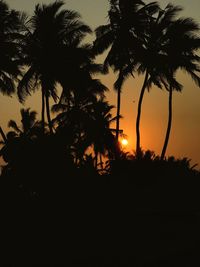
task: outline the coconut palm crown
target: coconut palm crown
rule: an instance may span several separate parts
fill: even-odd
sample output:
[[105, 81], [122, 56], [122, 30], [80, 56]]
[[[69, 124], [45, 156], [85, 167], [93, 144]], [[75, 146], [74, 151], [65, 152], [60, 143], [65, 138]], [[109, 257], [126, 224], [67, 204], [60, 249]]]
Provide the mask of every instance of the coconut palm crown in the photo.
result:
[[64, 68], [68, 70], [72, 62], [73, 55], [78, 54], [75, 48], [79, 46], [86, 34], [91, 32], [90, 28], [81, 22], [80, 16], [77, 12], [60, 8], [64, 6], [64, 1], [56, 1], [48, 5], [36, 5], [34, 14], [27, 24], [27, 29], [24, 41], [24, 64], [28, 66], [28, 69], [19, 84], [18, 89], [18, 95], [21, 102], [23, 102], [28, 94], [36, 89], [40, 86], [42, 93], [42, 121], [44, 126], [45, 116], [45, 101], [46, 103], [46, 112], [50, 130], [52, 133], [52, 125], [50, 115], [49, 98], [52, 97], [56, 101], [58, 97], [57, 94], [56, 86], [59, 81], [59, 77], [58, 73], [62, 72]]

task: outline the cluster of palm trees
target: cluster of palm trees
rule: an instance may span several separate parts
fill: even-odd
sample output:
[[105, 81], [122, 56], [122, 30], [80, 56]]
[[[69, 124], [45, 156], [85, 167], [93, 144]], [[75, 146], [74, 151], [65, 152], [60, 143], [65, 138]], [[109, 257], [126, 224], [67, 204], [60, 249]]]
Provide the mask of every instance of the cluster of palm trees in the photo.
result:
[[101, 53], [107, 49], [110, 48], [104, 63], [104, 68], [112, 67], [114, 71], [118, 73], [118, 76], [114, 86], [118, 93], [117, 106], [117, 137], [118, 139], [121, 90], [124, 82], [128, 77], [136, 73], [145, 75], [138, 103], [138, 109], [136, 123], [136, 155], [140, 156], [141, 152], [140, 131], [140, 123], [142, 104], [145, 91], [150, 88], [153, 84], [160, 88], [165, 88], [169, 93], [169, 116], [165, 140], [161, 154], [161, 159], [165, 158], [166, 151], [169, 139], [172, 120], [172, 95], [174, 90], [181, 91], [183, 86], [176, 79], [176, 74], [179, 69], [186, 71], [192, 78], [197, 85], [200, 86], [200, 78], [198, 74], [200, 70], [199, 65], [199, 57], [197, 52], [200, 47], [199, 30], [199, 25], [191, 18], [177, 18], [177, 16], [183, 8], [169, 4], [162, 10], [158, 3], [154, 2], [147, 4], [140, 0], [130, 1], [132, 0], [110, 0], [109, 23], [101, 26], [96, 29], [96, 37], [95, 46], [97, 53]]
[[[36, 121], [36, 114], [28, 109], [21, 109], [22, 121], [22, 130], [15, 121], [10, 121], [9, 126], [15, 129], [6, 136], [1, 128], [1, 134], [5, 143], [14, 138], [25, 137], [36, 138], [36, 134], [40, 136], [47, 133], [45, 118], [46, 114], [49, 135], [61, 132], [65, 133], [67, 138], [66, 142], [72, 148], [76, 150], [76, 160], [80, 161], [81, 157], [89, 146], [93, 146], [95, 155], [95, 163], [97, 166], [98, 158], [98, 154], [104, 154], [112, 152], [114, 144], [114, 136], [109, 128], [112, 119], [111, 112], [112, 106], [104, 99], [104, 92], [108, 89], [99, 80], [94, 78], [94, 74], [102, 72], [102, 65], [94, 62], [95, 56], [92, 45], [84, 43], [84, 37], [89, 33], [91, 33], [91, 29], [81, 21], [80, 15], [74, 11], [63, 9], [64, 1], [56, 1], [48, 5], [36, 5], [34, 15], [29, 19], [24, 14], [10, 10], [4, 1], [0, 1], [0, 5], [1, 17], [3, 21], [1, 25], [2, 29], [1, 38], [5, 43], [1, 42], [2, 47], [1, 52], [1, 83], [0, 88], [2, 92], [9, 95], [17, 91], [19, 102], [24, 103], [26, 96], [38, 89], [41, 90], [42, 101], [41, 122]], [[56, 103], [52, 110], [58, 113], [52, 121], [51, 116], [51, 109], [49, 101], [51, 97]], [[59, 95], [57, 89], [58, 84], [61, 88], [61, 94]], [[40, 132], [37, 128], [41, 128]]]
[[[141, 154], [140, 123], [142, 104], [145, 91], [150, 89], [153, 84], [160, 88], [165, 88], [169, 93], [169, 116], [165, 140], [160, 158], [164, 160], [169, 139], [172, 120], [172, 96], [174, 90], [182, 91], [182, 84], [176, 80], [176, 74], [179, 69], [185, 70], [200, 87], [200, 78], [197, 74], [200, 72], [198, 50], [200, 46], [200, 40], [198, 36], [199, 28], [198, 24], [191, 18], [176, 18], [182, 8], [168, 4], [163, 10], [156, 1], [148, 4], [140, 0], [109, 0], [108, 24], [100, 26], [95, 30], [96, 38], [92, 45], [85, 43], [85, 35], [92, 33], [90, 27], [84, 24], [77, 12], [69, 10], [63, 8], [64, 4], [63, 0], [58, 0], [48, 5], [42, 4], [37, 4], [31, 19], [23, 13], [9, 9], [7, 3], [0, 0], [0, 92], [9, 95], [17, 91], [19, 101], [24, 103], [26, 96], [39, 89], [41, 93], [42, 104], [41, 111], [41, 122], [36, 121], [35, 113], [25, 109], [21, 111], [23, 117], [29, 118], [33, 123], [24, 125], [22, 120], [23, 132], [13, 120], [8, 124], [14, 129], [17, 135], [30, 134], [32, 128], [40, 129], [39, 134], [47, 133], [46, 124], [50, 135], [64, 133], [68, 139], [67, 145], [76, 151], [75, 159], [78, 163], [91, 145], [95, 154], [95, 165], [98, 166], [98, 156], [105, 155], [111, 157], [118, 152], [117, 144], [119, 139], [120, 119], [121, 90], [124, 82], [130, 76], [134, 77], [135, 73], [144, 75], [144, 80], [138, 103], [138, 110], [136, 122], [136, 155], [139, 159]], [[118, 74], [114, 87], [117, 91], [117, 117], [112, 118], [111, 111], [113, 107], [105, 100], [104, 93], [107, 89], [99, 80], [95, 78], [95, 74], [108, 72], [109, 66]], [[96, 56], [108, 50], [107, 55], [102, 65], [94, 61]], [[56, 102], [51, 110], [57, 113], [55, 118], [51, 119], [50, 97]], [[115, 138], [109, 124], [116, 119], [116, 135]], [[5, 143], [8, 139], [0, 127], [0, 132]], [[58, 86], [61, 86], [61, 94], [58, 93]], [[47, 124], [44, 122], [47, 117]]]

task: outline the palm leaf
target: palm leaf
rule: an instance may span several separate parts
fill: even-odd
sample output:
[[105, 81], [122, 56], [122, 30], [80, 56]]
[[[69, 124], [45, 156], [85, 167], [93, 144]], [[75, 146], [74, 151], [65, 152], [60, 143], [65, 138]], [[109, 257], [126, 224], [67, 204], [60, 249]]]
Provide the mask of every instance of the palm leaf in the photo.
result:
[[8, 127], [13, 129], [15, 132], [20, 133], [21, 133], [21, 131], [17, 125], [17, 124], [14, 120], [10, 120], [8, 123]]
[[27, 72], [23, 75], [23, 77], [20, 81], [18, 85], [17, 91], [18, 97], [20, 102], [23, 103], [27, 95], [30, 95], [31, 90], [35, 90], [38, 84], [38, 79], [34, 67], [30, 67]]

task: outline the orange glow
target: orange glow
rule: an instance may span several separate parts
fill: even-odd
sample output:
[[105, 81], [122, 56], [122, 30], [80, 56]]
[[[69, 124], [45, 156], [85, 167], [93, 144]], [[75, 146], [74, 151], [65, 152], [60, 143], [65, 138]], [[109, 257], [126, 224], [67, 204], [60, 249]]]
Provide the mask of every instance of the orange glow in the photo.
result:
[[126, 139], [123, 139], [122, 138], [121, 143], [125, 148], [128, 144], [128, 140]]

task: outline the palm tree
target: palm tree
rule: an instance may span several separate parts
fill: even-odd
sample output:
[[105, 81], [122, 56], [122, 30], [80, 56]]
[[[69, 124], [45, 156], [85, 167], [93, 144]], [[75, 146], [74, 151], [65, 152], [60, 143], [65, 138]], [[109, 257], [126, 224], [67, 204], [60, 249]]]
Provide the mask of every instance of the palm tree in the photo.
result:
[[2, 155], [5, 161], [8, 162], [13, 160], [19, 156], [20, 151], [21, 151], [29, 144], [34, 140], [41, 135], [41, 127], [40, 123], [36, 120], [36, 115], [38, 114], [34, 111], [30, 111], [29, 107], [28, 109], [22, 109], [20, 110], [21, 116], [21, 125], [19, 126], [14, 120], [10, 120], [8, 123], [8, 127], [13, 129], [7, 133], [5, 139], [7, 140], [1, 143], [4, 145], [0, 152], [0, 155]]
[[[173, 77], [174, 79], [169, 78], [168, 81], [169, 85], [167, 88], [169, 93], [168, 110], [168, 123], [164, 143], [161, 154], [162, 161], [165, 157], [166, 152], [170, 134], [172, 122], [172, 99], [173, 91], [177, 88], [177, 84], [178, 84], [175, 80], [176, 74], [179, 69], [183, 70], [190, 75], [196, 84], [200, 87], [200, 78], [198, 74], [200, 71], [200, 67], [199, 63], [200, 59], [197, 53], [200, 47], [200, 38], [198, 38], [199, 26], [192, 18], [180, 18], [168, 25], [165, 37], [168, 41], [165, 47], [165, 52], [167, 56], [166, 72], [168, 72], [169, 76]], [[167, 10], [177, 8], [170, 5]], [[180, 85], [178, 88], [180, 90], [183, 88]]]
[[136, 123], [136, 155], [138, 158], [141, 154], [140, 129], [140, 123], [142, 107], [143, 99], [146, 89], [150, 89], [153, 83], [160, 88], [167, 87], [168, 82], [169, 78], [174, 84], [174, 88], [178, 90], [180, 89], [180, 84], [176, 82], [171, 74], [166, 72], [165, 65], [166, 60], [167, 62], [167, 57], [166, 53], [165, 48], [169, 41], [167, 38], [166, 33], [167, 29], [173, 22], [176, 15], [182, 9], [177, 6], [168, 5], [165, 10], [158, 10], [157, 14], [153, 16], [149, 16], [148, 19], [149, 19], [145, 29], [144, 36], [141, 40], [141, 45], [136, 53], [134, 53], [137, 63], [137, 72], [140, 74], [144, 74], [144, 80], [139, 97], [137, 114]]
[[46, 111], [50, 132], [53, 132], [50, 114], [49, 98], [52, 97], [56, 101], [58, 97], [57, 95], [56, 86], [60, 79], [60, 75], [65, 69], [65, 75], [71, 75], [66, 71], [70, 70], [70, 66], [72, 63], [73, 58], [76, 54], [76, 49], [87, 33], [91, 32], [90, 28], [82, 23], [80, 20], [80, 15], [74, 11], [66, 10], [61, 10], [64, 4], [63, 1], [58, 0], [51, 4], [47, 5], [36, 5], [34, 14], [27, 24], [27, 30], [24, 42], [24, 62], [28, 67], [27, 71], [20, 82], [18, 88], [19, 99], [23, 102], [27, 94], [34, 90], [39, 86], [41, 87], [42, 95], [42, 114], [41, 114], [43, 126], [44, 128], [45, 116], [45, 105], [46, 107]]
[[104, 100], [104, 98], [97, 100], [91, 105], [90, 110], [88, 114], [89, 116], [89, 120], [85, 122], [87, 123], [85, 125], [86, 133], [84, 138], [86, 143], [87, 143], [93, 146], [93, 148], [95, 156], [95, 166], [97, 170], [98, 164], [98, 156], [99, 156], [101, 167], [101, 169], [103, 165], [102, 162], [102, 156], [105, 156], [109, 158], [113, 158], [113, 157], [116, 153], [116, 144], [114, 136], [110, 127], [111, 123], [117, 118], [113, 118], [111, 112], [113, 108], [113, 106], [108, 104], [108, 102]]
[[[73, 150], [75, 154], [74, 157], [77, 163], [82, 161], [85, 150], [91, 145], [91, 140], [85, 137], [88, 135], [86, 134], [92, 126], [93, 121], [91, 117], [93, 113], [95, 106], [98, 102], [98, 99], [102, 99], [104, 97], [104, 93], [107, 89], [99, 80], [93, 79], [86, 69], [82, 69], [82, 75], [79, 75], [80, 80], [74, 80], [71, 84], [71, 90], [64, 87], [59, 103], [53, 106], [53, 112], [60, 112], [53, 121], [57, 126], [56, 131], [62, 133], [64, 139], [65, 145], [68, 146], [68, 149]], [[79, 74], [81, 73], [79, 69]]]
[[37, 113], [34, 111], [30, 111], [30, 108], [24, 109], [23, 108], [20, 110], [21, 116], [21, 124], [19, 127], [17, 124], [14, 120], [10, 120], [8, 123], [8, 127], [13, 129], [15, 135], [22, 138], [29, 138], [31, 139], [37, 136], [38, 136], [41, 131], [41, 124], [36, 119]]
[[106, 25], [99, 26], [96, 30], [96, 39], [94, 43], [94, 49], [97, 54], [99, 54], [110, 48], [107, 56], [104, 62], [105, 69], [111, 66], [115, 72], [118, 72], [118, 77], [113, 87], [117, 90], [117, 109], [116, 132], [116, 138], [118, 141], [119, 131], [120, 110], [121, 98], [121, 89], [125, 80], [135, 71], [135, 66], [136, 62], [133, 56], [133, 50], [136, 50], [136, 47], [140, 46], [139, 40], [143, 34], [149, 15], [155, 13], [158, 8], [158, 4], [155, 2], [145, 5], [143, 1], [139, 0], [131, 1], [133, 0], [110, 0], [110, 7], [108, 15], [109, 23]]
[[195, 51], [199, 48], [199, 41], [197, 37], [195, 38], [194, 33], [198, 30], [198, 26], [190, 19], [182, 19], [176, 20], [176, 14], [182, 10], [181, 7], [168, 4], [164, 10], [160, 9], [156, 16], [149, 16], [149, 20], [144, 34], [144, 38], [141, 39], [141, 46], [138, 46], [138, 51], [134, 54], [137, 64], [137, 70], [139, 74], [143, 73], [145, 78], [142, 87], [139, 98], [136, 122], [136, 155], [138, 158], [141, 154], [140, 135], [140, 122], [143, 98], [146, 89], [150, 89], [151, 85], [154, 84], [160, 88], [166, 88], [169, 92], [169, 119], [165, 142], [161, 158], [164, 158], [171, 128], [172, 110], [172, 90], [180, 91], [182, 89], [182, 85], [176, 81], [175, 76], [176, 71], [180, 68], [185, 69], [190, 74], [197, 84], [199, 84], [199, 79], [195, 72], [200, 70], [196, 62], [200, 59], [195, 55]]
[[[20, 70], [19, 62], [20, 48], [19, 43], [21, 39], [21, 33], [23, 28], [23, 24], [25, 19], [25, 14], [14, 10], [9, 9], [8, 5], [2, 0], [0, 2], [0, 60], [0, 92], [5, 95], [9, 96], [15, 92], [15, 84], [18, 80], [21, 73]], [[4, 141], [6, 141], [5, 134], [0, 126], [0, 132]]]

